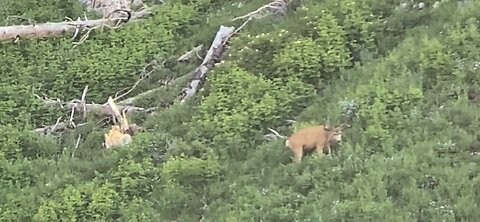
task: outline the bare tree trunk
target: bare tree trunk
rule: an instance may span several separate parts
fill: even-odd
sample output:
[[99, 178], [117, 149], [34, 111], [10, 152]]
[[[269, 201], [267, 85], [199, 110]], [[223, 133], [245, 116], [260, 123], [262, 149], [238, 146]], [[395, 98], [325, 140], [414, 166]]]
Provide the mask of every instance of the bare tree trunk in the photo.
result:
[[[70, 110], [74, 109], [76, 111], [75, 112], [83, 114], [85, 112], [91, 112], [96, 114], [100, 116], [109, 116], [114, 114], [114, 112], [109, 104], [84, 104], [79, 100], [73, 100], [64, 104], [61, 102], [53, 100], [45, 100], [44, 103], [49, 106], [59, 106], [65, 109], [66, 110]], [[141, 107], [127, 106], [118, 106], [118, 109], [123, 110], [127, 113], [145, 112], [149, 110]]]
[[119, 23], [124, 22], [128, 22], [132, 18], [136, 19], [150, 15], [149, 11], [143, 10], [138, 12], [132, 13], [128, 12], [125, 10], [117, 10], [120, 11], [125, 12], [129, 15], [125, 16], [112, 18], [106, 18], [94, 20], [84, 20], [57, 22], [51, 23], [49, 22], [41, 24], [8, 26], [0, 27], [0, 41], [15, 40], [19, 38], [23, 39], [36, 38], [43, 38], [48, 37], [59, 36], [64, 34], [68, 32], [72, 32], [80, 30], [89, 29], [89, 30], [101, 27], [103, 26], [110, 27], [116, 26]]
[[210, 48], [207, 53], [201, 65], [196, 69], [192, 80], [188, 83], [187, 87], [183, 89], [183, 95], [181, 101], [182, 103], [192, 96], [196, 94], [196, 93], [202, 86], [205, 80], [208, 71], [213, 68], [214, 64], [220, 61], [220, 58], [224, 50], [224, 43], [228, 41], [230, 37], [235, 33], [235, 27], [228, 27], [221, 25], [218, 32], [217, 32], [215, 37]]

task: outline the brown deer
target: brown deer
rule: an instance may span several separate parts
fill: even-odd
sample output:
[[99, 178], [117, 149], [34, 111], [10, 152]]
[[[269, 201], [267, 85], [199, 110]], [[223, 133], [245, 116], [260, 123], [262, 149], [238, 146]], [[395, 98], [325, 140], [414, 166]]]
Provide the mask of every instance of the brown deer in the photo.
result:
[[296, 132], [287, 138], [281, 135], [273, 129], [267, 128], [271, 131], [278, 136], [282, 138], [286, 139], [285, 145], [293, 152], [293, 163], [299, 163], [303, 156], [304, 151], [309, 151], [314, 150], [319, 156], [323, 155], [326, 150], [330, 156], [332, 154], [330, 144], [337, 142], [341, 142], [342, 138], [342, 130], [345, 124], [342, 124], [337, 127], [332, 128], [327, 125], [319, 125], [307, 127], [300, 130]]
[[108, 102], [112, 110], [115, 124], [116, 124], [117, 120], [120, 124], [118, 125], [113, 125], [109, 131], [109, 132], [104, 134], [104, 145], [107, 150], [113, 147], [125, 145], [131, 143], [133, 134], [138, 131], [143, 131], [143, 127], [138, 126], [135, 124], [128, 124], [127, 116], [124, 109], [121, 114], [119, 110], [112, 98], [113, 97], [109, 97]]

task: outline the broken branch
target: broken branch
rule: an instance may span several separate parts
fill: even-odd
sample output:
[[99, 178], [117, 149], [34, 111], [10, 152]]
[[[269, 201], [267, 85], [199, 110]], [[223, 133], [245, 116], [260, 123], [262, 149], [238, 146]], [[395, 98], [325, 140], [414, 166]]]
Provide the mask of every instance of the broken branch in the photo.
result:
[[[85, 104], [83, 101], [76, 99], [66, 103], [62, 102], [59, 100], [46, 99], [42, 99], [40, 96], [36, 95], [39, 99], [43, 100], [44, 104], [48, 106], [59, 106], [64, 109], [77, 111], [77, 113], [84, 114], [87, 112], [92, 112], [100, 116], [108, 116], [114, 114], [112, 108], [107, 104]], [[143, 112], [147, 111], [147, 109], [141, 107], [127, 106], [118, 106], [118, 109], [123, 110], [128, 113]]]
[[[44, 135], [49, 135], [52, 133], [63, 130], [67, 129], [71, 125], [69, 120], [65, 122], [58, 122], [54, 125], [50, 126], [46, 126], [41, 128], [33, 129], [32, 131], [39, 134]], [[86, 123], [82, 123], [77, 125], [75, 126], [78, 127], [88, 124]]]
[[[122, 94], [118, 96], [117, 95], [121, 92], [117, 92], [113, 101], [117, 101], [118, 99], [122, 98], [132, 92], [145, 78], [149, 77], [151, 73], [158, 69], [158, 62], [155, 60], [153, 60], [143, 67], [140, 77], [129, 90]], [[150, 67], [152, 67], [153, 68], [149, 71], [147, 73], [146, 69]], [[163, 67], [163, 62], [162, 65]]]
[[199, 56], [198, 52], [199, 53], [203, 47], [203, 44], [202, 44], [198, 46], [193, 48], [193, 49], [187, 52], [181, 56], [177, 59], [178, 62], [182, 62], [190, 60], [193, 56], [194, 55], [198, 57], [196, 58], [202, 59], [204, 59]]
[[280, 14], [285, 15], [287, 10], [287, 7], [289, 3], [289, 0], [275, 0], [271, 2], [265, 5], [264, 5], [256, 10], [249, 13], [245, 15], [234, 18], [234, 19], [231, 20], [234, 21], [241, 19], [246, 18], [253, 19], [251, 18], [260, 19], [272, 14]]

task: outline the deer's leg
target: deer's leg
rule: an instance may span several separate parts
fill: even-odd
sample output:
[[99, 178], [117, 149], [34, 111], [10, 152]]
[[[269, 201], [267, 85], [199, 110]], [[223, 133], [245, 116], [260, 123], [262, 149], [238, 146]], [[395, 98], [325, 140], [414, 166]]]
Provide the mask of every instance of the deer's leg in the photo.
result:
[[324, 147], [319, 145], [318, 144], [315, 148], [315, 151], [318, 156], [319, 157], [323, 157], [324, 155]]
[[332, 157], [332, 151], [330, 145], [327, 145], [328, 154], [330, 157], [331, 159]]
[[303, 147], [301, 146], [295, 146], [291, 148], [293, 152], [293, 162], [296, 163], [300, 163], [303, 155]]

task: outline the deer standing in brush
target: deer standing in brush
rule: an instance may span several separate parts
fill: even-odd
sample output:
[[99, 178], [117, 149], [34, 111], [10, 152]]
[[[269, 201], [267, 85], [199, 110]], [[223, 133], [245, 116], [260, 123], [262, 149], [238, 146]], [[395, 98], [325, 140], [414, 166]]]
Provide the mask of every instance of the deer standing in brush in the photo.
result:
[[339, 127], [332, 128], [327, 125], [319, 125], [307, 127], [300, 130], [296, 132], [287, 138], [281, 135], [273, 129], [267, 128], [272, 132], [278, 136], [282, 138], [286, 139], [285, 145], [293, 152], [293, 163], [299, 163], [303, 156], [304, 151], [309, 151], [314, 150], [319, 156], [323, 155], [326, 150], [330, 156], [332, 154], [330, 144], [337, 142], [341, 142], [342, 136], [342, 130], [345, 124], [341, 124]]

